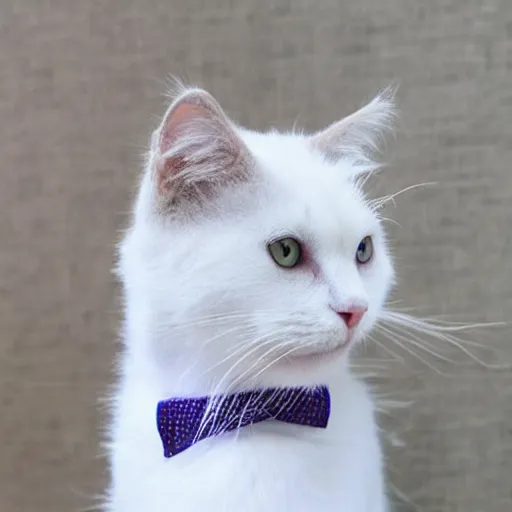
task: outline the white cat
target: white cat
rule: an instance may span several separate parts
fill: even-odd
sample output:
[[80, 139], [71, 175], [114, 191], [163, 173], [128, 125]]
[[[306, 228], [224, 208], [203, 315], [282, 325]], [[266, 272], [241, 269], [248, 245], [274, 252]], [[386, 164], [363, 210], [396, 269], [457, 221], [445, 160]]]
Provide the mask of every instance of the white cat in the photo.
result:
[[[366, 335], [379, 317], [394, 276], [378, 213], [362, 192], [363, 179], [377, 167], [367, 154], [393, 119], [393, 101], [389, 94], [381, 95], [359, 111], [316, 134], [255, 132], [237, 127], [207, 92], [193, 88], [180, 91], [153, 136], [132, 222], [121, 247], [119, 274], [124, 286], [126, 314], [119, 386], [115, 397], [110, 449], [112, 479], [106, 512], [385, 512], [387, 507], [381, 451], [371, 398], [364, 384], [351, 377], [347, 361], [352, 347]], [[205, 439], [173, 457], [165, 458], [155, 418], [158, 401], [179, 397], [196, 397], [244, 390], [327, 385], [331, 394], [331, 414], [327, 428], [314, 428], [269, 420]]]

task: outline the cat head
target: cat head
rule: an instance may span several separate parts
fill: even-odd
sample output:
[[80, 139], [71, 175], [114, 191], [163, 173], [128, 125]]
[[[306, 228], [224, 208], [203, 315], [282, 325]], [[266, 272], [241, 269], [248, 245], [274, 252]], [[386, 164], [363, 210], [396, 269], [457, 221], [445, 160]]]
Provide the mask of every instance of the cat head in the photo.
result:
[[133, 225], [121, 246], [120, 273], [126, 290], [128, 343], [139, 348], [157, 372], [171, 380], [170, 387], [205, 391], [267, 386], [324, 384], [342, 370], [350, 349], [368, 333], [376, 321], [393, 279], [393, 270], [379, 216], [361, 190], [366, 175], [378, 167], [369, 156], [383, 130], [387, 129], [394, 115], [391, 95], [382, 94], [357, 112], [315, 134], [267, 132], [259, 133], [237, 127], [208, 93], [199, 89], [184, 89], [176, 97], [154, 133], [136, 205]]

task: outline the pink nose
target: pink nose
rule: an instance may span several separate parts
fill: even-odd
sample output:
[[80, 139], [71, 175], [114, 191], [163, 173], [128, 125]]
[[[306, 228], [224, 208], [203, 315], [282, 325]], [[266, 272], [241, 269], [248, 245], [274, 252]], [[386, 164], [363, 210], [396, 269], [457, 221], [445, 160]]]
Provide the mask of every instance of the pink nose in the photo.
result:
[[350, 307], [345, 311], [337, 312], [338, 316], [346, 323], [347, 328], [351, 329], [356, 327], [360, 322], [367, 310], [367, 307]]

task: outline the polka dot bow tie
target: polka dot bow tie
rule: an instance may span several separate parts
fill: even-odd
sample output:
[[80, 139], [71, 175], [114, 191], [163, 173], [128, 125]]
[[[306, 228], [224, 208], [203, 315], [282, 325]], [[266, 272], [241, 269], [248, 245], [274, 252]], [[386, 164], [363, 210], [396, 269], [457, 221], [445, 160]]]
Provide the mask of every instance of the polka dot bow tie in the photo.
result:
[[275, 420], [300, 425], [321, 428], [327, 428], [330, 412], [330, 394], [326, 386], [312, 388], [276, 388], [222, 395], [216, 397], [176, 398], [159, 402], [157, 409], [157, 426], [163, 445], [165, 457], [169, 458], [185, 450], [201, 440], [235, 430], [253, 424], [268, 420]]

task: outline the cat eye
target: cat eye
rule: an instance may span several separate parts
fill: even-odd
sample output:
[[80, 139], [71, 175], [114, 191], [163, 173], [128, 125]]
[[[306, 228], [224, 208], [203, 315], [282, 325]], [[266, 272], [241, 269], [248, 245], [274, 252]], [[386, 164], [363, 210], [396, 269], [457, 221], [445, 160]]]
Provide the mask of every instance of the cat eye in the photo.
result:
[[356, 259], [359, 264], [364, 264], [369, 262], [373, 255], [373, 244], [371, 236], [366, 236], [359, 244], [356, 254]]
[[281, 267], [290, 268], [294, 267], [301, 261], [302, 251], [300, 243], [293, 238], [288, 237], [277, 240], [269, 244], [268, 247], [269, 252], [274, 261]]

